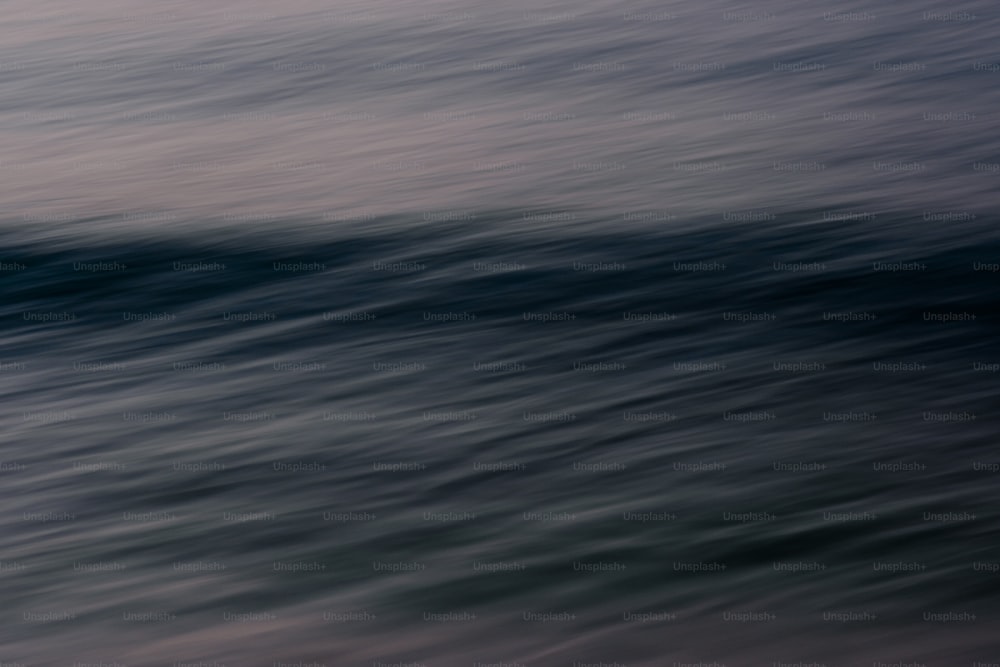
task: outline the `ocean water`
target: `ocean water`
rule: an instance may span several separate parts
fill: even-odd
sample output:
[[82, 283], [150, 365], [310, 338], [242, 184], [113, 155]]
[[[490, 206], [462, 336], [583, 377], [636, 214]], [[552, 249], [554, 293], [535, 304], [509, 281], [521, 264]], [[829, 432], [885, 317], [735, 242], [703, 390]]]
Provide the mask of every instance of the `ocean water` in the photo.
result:
[[994, 3], [689, 3], [556, 3], [92, 2], [6, 2], [0, 44], [0, 342], [0, 665], [503, 667], [662, 666], [952, 667], [1000, 663], [1000, 532], [997, 528], [1000, 210], [1000, 23]]

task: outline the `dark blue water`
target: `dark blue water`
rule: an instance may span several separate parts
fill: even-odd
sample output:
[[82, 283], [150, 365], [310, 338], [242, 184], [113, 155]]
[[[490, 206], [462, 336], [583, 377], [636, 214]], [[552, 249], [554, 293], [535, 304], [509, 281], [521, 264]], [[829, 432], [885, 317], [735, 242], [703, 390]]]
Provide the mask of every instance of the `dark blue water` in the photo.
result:
[[17, 3], [0, 50], [0, 173], [5, 183], [0, 231], [2, 446], [0, 450], [0, 665], [633, 666], [952, 666], [1000, 663], [997, 502], [998, 308], [997, 11], [989, 4], [723, 5], [621, 6], [603, 2], [527, 7], [451, 3], [331, 6], [305, 0], [212, 7], [191, 3]]

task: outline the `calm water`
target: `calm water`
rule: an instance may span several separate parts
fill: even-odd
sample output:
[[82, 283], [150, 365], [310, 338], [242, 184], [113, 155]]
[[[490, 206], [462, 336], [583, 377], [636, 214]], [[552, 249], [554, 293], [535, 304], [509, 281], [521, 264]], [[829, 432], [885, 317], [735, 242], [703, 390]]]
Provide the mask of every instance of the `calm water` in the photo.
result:
[[9, 1], [0, 20], [1, 338], [0, 665], [545, 667], [561, 665], [939, 667], [1000, 663], [1000, 532], [997, 528], [1000, 215], [1000, 23], [994, 3], [755, 3], [568, 4], [247, 2], [243, 3]]

